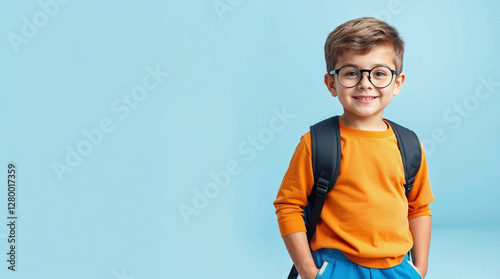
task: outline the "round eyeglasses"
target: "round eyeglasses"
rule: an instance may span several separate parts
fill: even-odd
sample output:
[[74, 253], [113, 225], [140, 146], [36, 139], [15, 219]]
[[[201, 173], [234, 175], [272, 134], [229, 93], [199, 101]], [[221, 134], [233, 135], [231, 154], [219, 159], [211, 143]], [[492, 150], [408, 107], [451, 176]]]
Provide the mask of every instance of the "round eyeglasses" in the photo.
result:
[[339, 82], [343, 86], [347, 88], [351, 88], [357, 86], [361, 81], [363, 72], [367, 72], [369, 80], [375, 88], [384, 88], [390, 85], [393, 79], [393, 75], [399, 75], [398, 71], [393, 70], [386, 66], [376, 66], [370, 70], [366, 69], [360, 69], [355, 66], [348, 65], [335, 70], [330, 71], [329, 74], [333, 76], [336, 74]]

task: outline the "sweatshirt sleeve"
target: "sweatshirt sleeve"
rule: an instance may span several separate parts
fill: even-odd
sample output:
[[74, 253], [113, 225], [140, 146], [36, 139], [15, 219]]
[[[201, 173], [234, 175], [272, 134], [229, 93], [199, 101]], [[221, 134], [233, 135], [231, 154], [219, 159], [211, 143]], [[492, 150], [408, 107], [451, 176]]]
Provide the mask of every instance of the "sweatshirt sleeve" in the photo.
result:
[[422, 159], [420, 168], [415, 178], [414, 186], [410, 192], [408, 198], [409, 207], [408, 208], [408, 219], [411, 219], [422, 216], [431, 215], [430, 207], [429, 205], [435, 198], [431, 190], [428, 172], [426, 157], [422, 146], [421, 144], [422, 154]]
[[303, 218], [303, 207], [307, 205], [308, 201], [307, 197], [311, 191], [314, 183], [310, 147], [310, 134], [308, 133], [303, 136], [298, 144], [290, 162], [288, 169], [283, 179], [274, 202], [280, 232], [282, 237], [295, 232], [306, 231]]

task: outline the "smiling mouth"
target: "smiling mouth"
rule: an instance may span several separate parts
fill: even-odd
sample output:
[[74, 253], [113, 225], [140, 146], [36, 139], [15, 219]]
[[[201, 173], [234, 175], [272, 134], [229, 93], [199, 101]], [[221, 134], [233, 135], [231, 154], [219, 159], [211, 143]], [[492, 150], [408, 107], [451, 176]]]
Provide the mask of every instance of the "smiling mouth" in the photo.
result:
[[362, 100], [372, 100], [378, 97], [354, 97], [355, 99]]

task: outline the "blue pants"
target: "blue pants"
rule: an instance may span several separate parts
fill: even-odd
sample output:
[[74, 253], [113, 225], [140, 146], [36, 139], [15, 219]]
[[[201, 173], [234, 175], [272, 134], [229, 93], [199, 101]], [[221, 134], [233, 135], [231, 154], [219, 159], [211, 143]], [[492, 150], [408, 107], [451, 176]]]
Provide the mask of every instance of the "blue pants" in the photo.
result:
[[391, 268], [381, 269], [364, 267], [356, 264], [347, 258], [340, 250], [332, 249], [321, 249], [312, 252], [313, 258], [317, 267], [321, 269], [315, 279], [339, 278], [346, 279], [421, 279], [421, 277], [414, 266], [409, 260], [407, 254], [404, 258], [401, 264]]

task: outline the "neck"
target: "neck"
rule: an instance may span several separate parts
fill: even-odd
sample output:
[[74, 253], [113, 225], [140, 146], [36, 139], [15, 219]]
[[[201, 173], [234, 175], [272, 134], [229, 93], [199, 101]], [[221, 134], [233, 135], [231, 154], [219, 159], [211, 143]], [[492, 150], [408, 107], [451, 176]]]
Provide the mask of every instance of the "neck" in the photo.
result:
[[388, 128], [387, 124], [383, 120], [382, 116], [364, 118], [355, 116], [357, 117], [350, 116], [345, 113], [340, 116], [339, 120], [342, 125], [346, 127], [359, 130], [372, 131], [386, 131]]

